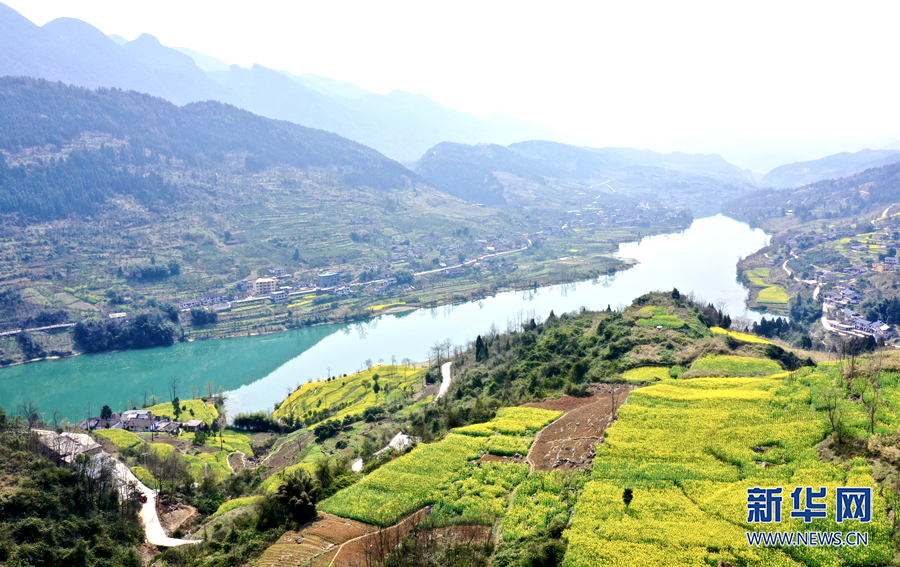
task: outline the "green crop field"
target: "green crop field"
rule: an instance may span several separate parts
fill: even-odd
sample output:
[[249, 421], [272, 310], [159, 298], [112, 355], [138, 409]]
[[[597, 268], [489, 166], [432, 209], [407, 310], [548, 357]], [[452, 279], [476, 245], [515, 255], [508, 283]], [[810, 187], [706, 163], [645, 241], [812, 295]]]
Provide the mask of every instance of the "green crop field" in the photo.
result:
[[727, 355], [709, 355], [694, 361], [685, 377], [718, 376], [760, 376], [778, 373], [782, 371], [781, 367], [776, 361], [750, 357]]
[[[365, 409], [411, 396], [415, 387], [421, 383], [425, 369], [411, 367], [382, 365], [374, 367], [359, 373], [329, 381], [311, 382], [303, 385], [289, 396], [276, 411], [274, 417], [283, 419], [290, 417], [301, 419], [312, 412], [337, 406], [341, 409], [331, 417], [341, 420], [344, 416], [361, 414]], [[374, 392], [374, 378], [377, 374], [381, 392]]]
[[[874, 565], [888, 563], [894, 555], [885, 500], [874, 490], [872, 522], [864, 525], [856, 521], [835, 522], [834, 496], [836, 487], [875, 487], [869, 466], [864, 459], [855, 459], [846, 467], [820, 461], [816, 446], [829, 431], [825, 412], [809, 410], [819, 397], [818, 390], [836, 384], [834, 368], [808, 374], [798, 381], [782, 377], [746, 378], [706, 378], [669, 382], [634, 391], [597, 451], [592, 478], [577, 502], [572, 524], [566, 535], [569, 545], [565, 560], [566, 567], [617, 565], [709, 566], [721, 562], [750, 566], [782, 565], [789, 566]], [[750, 547], [744, 533], [758, 530], [801, 531], [867, 531], [868, 547]], [[811, 525], [790, 517], [790, 492], [797, 486], [826, 487], [831, 498], [827, 519], [813, 519]], [[748, 523], [747, 489], [756, 487], [784, 487], [782, 523]], [[858, 425], [865, 423], [864, 411], [847, 405], [848, 422]], [[883, 430], [893, 432], [899, 420], [892, 410], [879, 416], [890, 423]], [[627, 507], [622, 498], [625, 487], [633, 489], [633, 499]], [[891, 386], [884, 391], [896, 390], [896, 377]]]
[[750, 334], [729, 330], [724, 329], [720, 327], [711, 327], [710, 329], [713, 333], [726, 335], [744, 342], [759, 344], [773, 344], [769, 341]]
[[640, 326], [653, 327], [659, 326], [677, 328], [687, 325], [687, 323], [674, 314], [668, 314], [667, 309], [664, 307], [647, 306], [640, 310], [639, 314], [640, 318], [635, 322]]
[[256, 496], [241, 497], [232, 499], [221, 504], [212, 517], [214, 518], [241, 507], [251, 506], [262, 500], [263, 496], [256, 495]]

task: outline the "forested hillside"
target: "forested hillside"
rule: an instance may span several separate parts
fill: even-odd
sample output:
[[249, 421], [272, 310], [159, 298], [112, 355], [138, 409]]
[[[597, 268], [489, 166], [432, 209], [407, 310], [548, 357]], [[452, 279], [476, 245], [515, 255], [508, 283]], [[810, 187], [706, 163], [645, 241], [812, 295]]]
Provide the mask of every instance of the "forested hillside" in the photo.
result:
[[877, 206], [884, 206], [900, 201], [900, 164], [896, 163], [871, 169], [858, 174], [842, 178], [819, 181], [799, 188], [778, 190], [769, 189], [753, 192], [724, 204], [723, 211], [754, 223], [791, 215], [802, 222], [818, 219], [835, 219], [854, 216], [869, 212], [876, 213]]
[[[150, 95], [103, 89], [95, 91], [38, 80], [6, 77], [0, 80], [0, 148], [7, 156], [0, 166], [0, 211], [19, 212], [37, 218], [57, 218], [74, 212], [87, 213], [114, 193], [131, 195], [144, 204], [173, 203], [180, 194], [153, 170], [173, 159], [201, 169], [214, 169], [224, 162], [225, 154], [241, 154], [248, 170], [257, 171], [279, 164], [302, 168], [312, 167], [339, 168], [348, 184], [384, 189], [401, 187], [416, 175], [375, 151], [335, 135], [261, 117], [218, 102], [195, 103], [180, 107]], [[44, 149], [51, 158], [39, 157]], [[69, 155], [59, 155], [68, 148]]]

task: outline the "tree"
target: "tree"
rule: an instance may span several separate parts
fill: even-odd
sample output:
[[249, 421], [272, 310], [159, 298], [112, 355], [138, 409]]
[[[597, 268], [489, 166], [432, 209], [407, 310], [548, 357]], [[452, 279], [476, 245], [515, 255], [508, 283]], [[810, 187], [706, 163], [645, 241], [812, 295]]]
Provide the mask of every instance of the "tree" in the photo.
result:
[[204, 385], [206, 391], [209, 398], [212, 398], [215, 393], [216, 389], [215, 384], [213, 381], [207, 381]]
[[110, 420], [112, 417], [112, 410], [109, 405], [102, 405], [100, 416], [102, 420]]
[[190, 310], [191, 321], [193, 325], [200, 326], [218, 322], [218, 313], [204, 308], [197, 307]]
[[480, 362], [487, 359], [489, 354], [488, 349], [486, 342], [482, 338], [479, 334], [476, 339], [475, 346], [475, 354], [476, 362]]
[[633, 499], [633, 490], [630, 488], [624, 488], [622, 496], [623, 502], [628, 508]]
[[175, 418], [178, 419], [181, 412], [180, 401], [178, 397], [175, 397], [172, 401], [173, 410]]
[[169, 383], [169, 387], [172, 392], [172, 396], [173, 400], [177, 398], [177, 390], [181, 380], [177, 377], [173, 377]]

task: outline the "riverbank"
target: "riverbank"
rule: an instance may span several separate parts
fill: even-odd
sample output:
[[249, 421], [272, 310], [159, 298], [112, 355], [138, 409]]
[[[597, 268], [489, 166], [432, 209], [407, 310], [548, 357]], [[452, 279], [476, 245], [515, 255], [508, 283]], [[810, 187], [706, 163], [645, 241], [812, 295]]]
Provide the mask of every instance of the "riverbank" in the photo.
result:
[[515, 292], [499, 288], [476, 300], [454, 302], [451, 295], [435, 306], [416, 305], [417, 309], [354, 321], [305, 326], [278, 333], [273, 325], [236, 336], [228, 341], [196, 340], [162, 348], [102, 353], [0, 369], [0, 406], [14, 407], [28, 398], [51, 417], [53, 409], [72, 419], [81, 419], [88, 400], [97, 408], [107, 403], [115, 410], [138, 404], [141, 392], [162, 394], [175, 376], [180, 379], [182, 392], [194, 387], [204, 391], [209, 380], [229, 392], [229, 412], [270, 409], [273, 403], [309, 379], [354, 372], [366, 367], [366, 360], [422, 360], [436, 344], [465, 345], [494, 328], [512, 328], [533, 318], [545, 318], [551, 310], [558, 314], [585, 307], [598, 310], [627, 304], [645, 292], [676, 287], [712, 303], [723, 303], [733, 316], [742, 316], [747, 290], [734, 280], [735, 262], [767, 244], [766, 234], [731, 219], [719, 216], [696, 220], [689, 229], [676, 233], [643, 238], [641, 242], [621, 245], [619, 255], [639, 261], [630, 269], [575, 282], [541, 287], [523, 286]]

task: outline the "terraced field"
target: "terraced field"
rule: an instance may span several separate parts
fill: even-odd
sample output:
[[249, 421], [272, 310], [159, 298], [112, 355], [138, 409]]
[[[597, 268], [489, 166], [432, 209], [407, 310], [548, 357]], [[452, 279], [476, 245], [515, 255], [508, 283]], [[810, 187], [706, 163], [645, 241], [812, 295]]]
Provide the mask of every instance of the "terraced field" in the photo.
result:
[[741, 341], [754, 344], [773, 344], [769, 341], [750, 334], [724, 329], [720, 327], [711, 327], [710, 329], [714, 334], [726, 335]]
[[722, 355], [708, 355], [693, 362], [685, 376], [691, 378], [711, 376], [762, 376], [781, 372], [782, 368], [778, 363], [772, 360], [744, 356]]
[[320, 516], [299, 531], [288, 531], [276, 543], [269, 547], [255, 563], [256, 567], [325, 567], [331, 564], [341, 546], [347, 542], [374, 532], [376, 529], [371, 526], [335, 517], [326, 514]]
[[[412, 397], [422, 383], [424, 369], [412, 367], [380, 365], [350, 376], [336, 378], [330, 381], [311, 382], [302, 385], [285, 400], [273, 414], [277, 419], [303, 419], [313, 412], [329, 408], [338, 408], [331, 417], [335, 419], [341, 419], [348, 415], [360, 415], [368, 408], [394, 401]], [[379, 391], [375, 392], [376, 375]]]
[[[467, 468], [470, 462], [493, 451], [501, 454], [527, 449], [531, 442], [530, 435], [560, 416], [561, 412], [532, 408], [503, 408], [495, 419], [485, 423], [457, 429], [438, 442], [420, 445], [408, 454], [386, 464], [356, 484], [339, 492], [319, 505], [320, 510], [338, 516], [381, 526], [389, 526], [426, 505], [435, 504], [466, 506], [459, 494], [448, 496], [447, 490], [464, 475], [476, 474]], [[495, 469], [493, 465], [476, 465], [481, 470], [489, 470], [502, 476], [506, 465]], [[507, 434], [523, 433], [518, 440], [508, 439]], [[514, 487], [508, 482], [503, 482], [504, 492]], [[482, 504], [471, 502], [477, 508], [483, 508]], [[484, 504], [492, 509], [494, 504]]]

